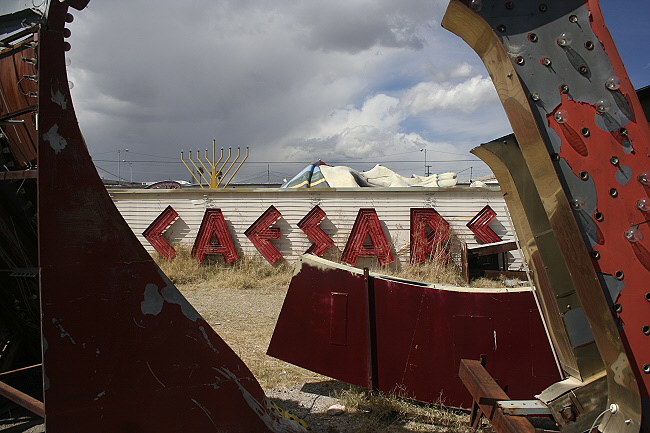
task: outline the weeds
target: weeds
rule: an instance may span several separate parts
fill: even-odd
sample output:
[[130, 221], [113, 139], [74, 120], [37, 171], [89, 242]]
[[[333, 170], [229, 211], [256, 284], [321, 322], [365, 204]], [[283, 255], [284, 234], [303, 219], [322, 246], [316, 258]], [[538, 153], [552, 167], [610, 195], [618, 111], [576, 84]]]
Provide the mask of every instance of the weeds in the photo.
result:
[[402, 431], [394, 428], [408, 427], [410, 431], [439, 431], [464, 433], [467, 428], [467, 413], [438, 405], [417, 403], [400, 396], [399, 392], [394, 395], [373, 392], [355, 387], [343, 391], [336, 396], [346, 407], [348, 412], [359, 418], [359, 425], [352, 431], [360, 433]]
[[165, 261], [158, 253], [154, 254], [154, 259], [165, 274], [176, 284], [193, 284], [211, 281], [218, 282], [220, 286], [236, 289], [271, 288], [287, 288], [292, 275], [293, 267], [285, 261], [272, 265], [260, 257], [242, 257], [230, 264], [217, 260], [207, 258], [202, 264], [192, 257], [190, 248], [176, 245], [177, 255], [172, 261]]

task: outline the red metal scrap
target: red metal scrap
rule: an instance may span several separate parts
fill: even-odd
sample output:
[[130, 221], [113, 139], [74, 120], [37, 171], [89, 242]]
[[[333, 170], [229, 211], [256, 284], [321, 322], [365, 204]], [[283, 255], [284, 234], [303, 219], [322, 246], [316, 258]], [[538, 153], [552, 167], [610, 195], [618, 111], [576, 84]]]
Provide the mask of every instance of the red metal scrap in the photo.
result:
[[271, 240], [280, 238], [280, 229], [275, 227], [271, 228], [270, 226], [275, 223], [281, 214], [272, 204], [244, 233], [253, 244], [268, 261], [273, 264], [283, 256], [271, 242]]
[[[358, 269], [333, 263], [307, 254], [302, 260], [302, 267], [292, 280], [267, 353], [277, 358], [348, 383], [370, 388], [371, 375], [381, 391], [390, 392], [400, 390], [406, 395], [422, 401], [439, 402], [441, 397], [446, 405], [470, 407], [472, 400], [457, 375], [459, 361], [464, 358], [478, 358], [480, 354], [488, 354], [488, 366], [503, 387], [507, 385], [512, 396], [523, 399], [558, 380], [560, 376], [531, 290], [495, 289], [484, 290], [440, 289], [420, 283], [389, 279], [371, 275], [368, 284], [373, 288], [373, 302], [369, 312], [368, 293], [363, 273]], [[372, 341], [376, 345], [376, 356], [369, 350]], [[378, 369], [372, 376], [369, 370], [374, 364]], [[374, 320], [369, 320], [369, 315], [374, 312]]]
[[163, 233], [174, 221], [178, 217], [178, 213], [169, 205], [147, 228], [142, 234], [162, 257], [168, 261], [173, 259], [176, 255], [176, 249], [163, 237]]
[[500, 242], [502, 239], [489, 227], [489, 223], [496, 217], [496, 212], [487, 204], [466, 226], [474, 233], [481, 242], [486, 244], [489, 243]]
[[[385, 265], [394, 261], [394, 259], [391, 248], [382, 228], [381, 223], [374, 208], [360, 208], [356, 219], [345, 247], [341, 259], [344, 263], [355, 264], [359, 256], [364, 256], [377, 257], [381, 265]], [[371, 245], [364, 245], [367, 238], [370, 240]]]
[[307, 250], [305, 253], [311, 253], [321, 257], [334, 243], [330, 236], [327, 235], [319, 225], [322, 220], [326, 217], [326, 214], [317, 204], [308, 214], [299, 221], [297, 225], [308, 237], [313, 243]]
[[[304, 430], [270, 411], [263, 391], [247, 367], [189, 303], [157, 266], [119, 214], [97, 174], [78, 127], [68, 88], [64, 55], [63, 29], [68, 8], [63, 2], [49, 2], [46, 27], [39, 42], [39, 104], [39, 128], [38, 235], [42, 326], [45, 420], [47, 433], [127, 432], [162, 433], [223, 431], [228, 432], [295, 432]], [[49, 96], [61, 92], [57, 99]]]
[[205, 213], [192, 250], [192, 256], [196, 258], [199, 262], [203, 262], [206, 254], [218, 255], [222, 255], [226, 264], [235, 261], [239, 258], [222, 212], [220, 209], [206, 209]]

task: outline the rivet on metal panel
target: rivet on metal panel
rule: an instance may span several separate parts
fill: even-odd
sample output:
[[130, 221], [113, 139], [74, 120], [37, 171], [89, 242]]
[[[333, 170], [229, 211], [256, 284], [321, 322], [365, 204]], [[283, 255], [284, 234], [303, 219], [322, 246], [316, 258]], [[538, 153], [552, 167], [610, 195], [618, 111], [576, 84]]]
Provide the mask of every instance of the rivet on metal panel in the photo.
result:
[[499, 33], [504, 33], [506, 30], [506, 26], [502, 24], [501, 24], [497, 26], [497, 31], [501, 32]]
[[619, 129], [619, 134], [622, 136], [627, 137], [628, 133], [627, 129], [623, 127]]
[[540, 60], [540, 61], [543, 65], [548, 67], [551, 66], [552, 62], [550, 58], [546, 57], [545, 57]]
[[638, 180], [641, 184], [646, 185], [646, 186], [650, 184], [650, 180], [647, 174], [645, 173], [643, 173], [638, 176]]
[[618, 165], [619, 163], [619, 158], [616, 156], [612, 156], [610, 159], [610, 163], [613, 165]]
[[565, 94], [568, 94], [569, 92], [569, 86], [565, 84], [562, 84], [560, 87], [560, 91]]
[[534, 91], [531, 95], [531, 99], [536, 102], [540, 100], [540, 96], [539, 93], [535, 92]]
[[646, 335], [650, 335], [650, 326], [646, 325], [644, 327], [643, 325], [642, 332]]
[[578, 17], [575, 15], [570, 15], [569, 20], [572, 23], [577, 23], [578, 21]]
[[589, 72], [589, 70], [587, 66], [585, 65], [580, 65], [578, 68], [578, 72], [582, 75], [587, 75]]
[[574, 199], [571, 203], [571, 205], [573, 209], [578, 210], [582, 208], [583, 207], [583, 203], [582, 201], [578, 199]]
[[515, 6], [513, 1], [509, 1], [505, 3], [505, 5], [506, 9], [510, 10], [514, 9]]
[[616, 270], [614, 277], [618, 280], [623, 280], [624, 278], [624, 272], [622, 270], [618, 270], [617, 272]]
[[538, 37], [537, 34], [533, 33], [529, 33], [528, 36], [529, 41], [535, 43], [538, 41]]
[[545, 4], [540, 4], [539, 8], [540, 12], [546, 12], [548, 10], [548, 6]]
[[523, 65], [525, 64], [525, 60], [522, 56], [518, 56], [516, 59], [516, 63], [519, 65]]
[[584, 43], [586, 49], [590, 51], [594, 49], [594, 45], [593, 41], [586, 41], [585, 44]]
[[613, 307], [615, 312], [618, 313], [622, 312], [622, 307], [621, 305], [617, 303], [616, 305], [615, 303]]
[[645, 364], [644, 366], [643, 364], [643, 369], [644, 373], [649, 374], [650, 374], [650, 364]]
[[637, 201], [636, 204], [637, 209], [643, 212], [648, 212], [650, 209], [650, 204], [648, 200], [649, 199], [641, 199]]
[[597, 260], [600, 259], [600, 255], [599, 251], [595, 250], [591, 252], [592, 259], [593, 258]]
[[560, 157], [558, 153], [553, 153], [550, 155], [551, 159], [551, 160], [555, 161], [559, 161], [560, 159]]
[[598, 211], [594, 213], [594, 217], [597, 221], [602, 222], [604, 219], [604, 214], [601, 212]]
[[580, 175], [581, 180], [586, 181], [588, 180], [590, 176], [589, 176], [588, 172], [584, 171], [582, 171], [581, 170]]
[[475, 10], [476, 11], [480, 11], [482, 8], [483, 3], [482, 0], [471, 0], [469, 5], [471, 9]]
[[646, 300], [649, 302], [650, 302], [650, 292], [647, 292], [645, 295]]
[[582, 127], [581, 132], [584, 137], [589, 137], [590, 135], [590, 130], [587, 128], [583, 128]]
[[618, 192], [616, 188], [611, 188], [609, 191], [610, 196], [614, 198], [616, 198], [618, 196]]
[[74, 20], [74, 16], [72, 14], [66, 13], [65, 21], [68, 23], [72, 23]]

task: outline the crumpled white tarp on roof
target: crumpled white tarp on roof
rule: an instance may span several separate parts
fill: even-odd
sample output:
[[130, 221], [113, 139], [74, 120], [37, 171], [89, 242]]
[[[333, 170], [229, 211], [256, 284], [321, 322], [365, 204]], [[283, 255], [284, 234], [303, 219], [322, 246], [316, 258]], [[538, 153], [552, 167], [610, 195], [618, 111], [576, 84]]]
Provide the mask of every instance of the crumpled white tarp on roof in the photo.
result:
[[347, 187], [454, 187], [457, 183], [457, 178], [456, 173], [451, 173], [435, 174], [428, 176], [421, 176], [413, 175], [409, 178], [402, 176], [379, 164], [378, 164], [370, 170], [360, 172], [345, 166], [333, 166], [321, 165], [320, 169], [330, 187], [338, 188]]

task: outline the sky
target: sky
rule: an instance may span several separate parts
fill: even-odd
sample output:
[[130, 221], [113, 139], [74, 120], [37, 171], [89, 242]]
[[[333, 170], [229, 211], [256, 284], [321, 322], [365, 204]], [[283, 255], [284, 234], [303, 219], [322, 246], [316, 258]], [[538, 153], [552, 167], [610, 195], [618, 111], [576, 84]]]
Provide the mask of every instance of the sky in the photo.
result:
[[[182, 0], [92, 0], [85, 11], [74, 12], [68, 70], [76, 112], [91, 155], [102, 178], [136, 181], [190, 180], [190, 175], [180, 162], [180, 152], [201, 149], [202, 156], [215, 138], [218, 148], [250, 148], [250, 156], [233, 181], [243, 183], [281, 182], [292, 177], [309, 162], [320, 159], [328, 163], [369, 171], [377, 162], [405, 176], [425, 174], [425, 164], [431, 173], [458, 172], [461, 182], [490, 174], [488, 167], [468, 152], [473, 147], [512, 132], [504, 112], [481, 59], [459, 38], [440, 26], [448, 0]], [[604, 15], [635, 88], [650, 85], [650, 2], [646, 0], [600, 0]]]

